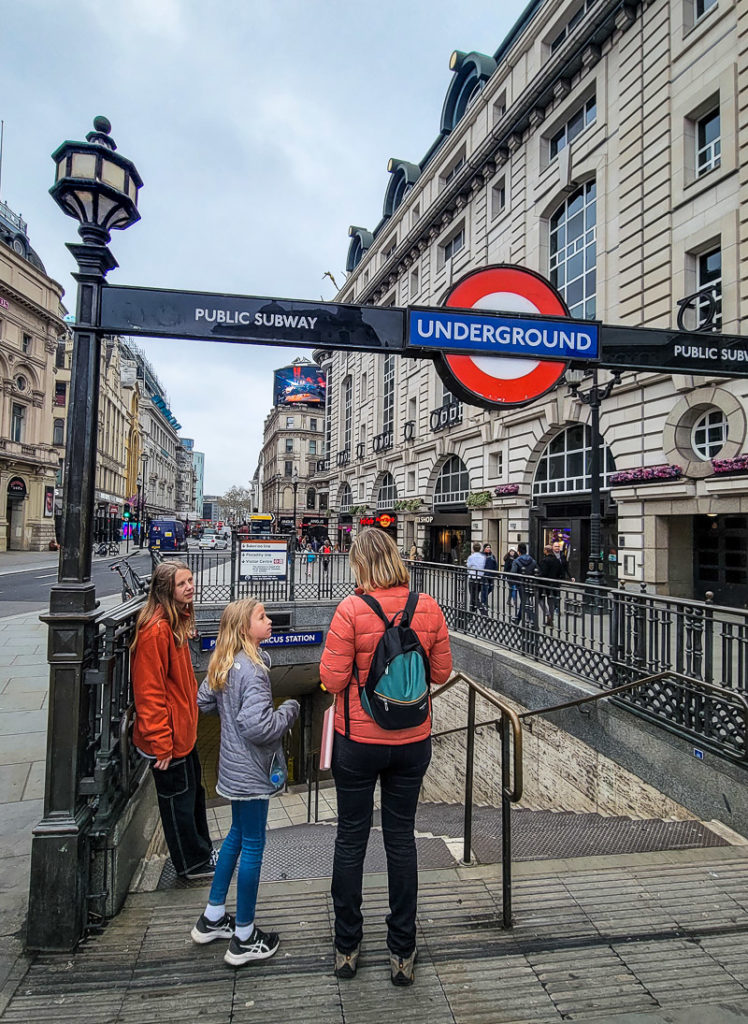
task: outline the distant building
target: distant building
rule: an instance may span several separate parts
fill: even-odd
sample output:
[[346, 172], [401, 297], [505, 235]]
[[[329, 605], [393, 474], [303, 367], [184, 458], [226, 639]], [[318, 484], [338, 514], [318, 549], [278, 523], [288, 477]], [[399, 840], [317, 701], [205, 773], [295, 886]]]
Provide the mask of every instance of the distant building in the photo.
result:
[[61, 454], [57, 446], [59, 423], [63, 425], [68, 396], [56, 377], [58, 361], [64, 359], [67, 328], [61, 303], [63, 288], [47, 276], [43, 264], [29, 243], [26, 223], [5, 204], [0, 202], [0, 373], [3, 383], [0, 412], [0, 550], [45, 550], [55, 538], [55, 488]]
[[295, 530], [298, 536], [310, 535], [327, 536], [329, 531], [328, 500], [329, 489], [323, 473], [325, 457], [325, 388], [304, 390], [301, 384], [294, 384], [292, 369], [300, 369], [299, 378], [324, 379], [324, 373], [318, 365], [297, 361], [293, 366], [275, 372], [275, 403], [264, 424], [262, 449], [255, 477], [261, 511], [275, 514], [275, 531], [285, 534]]

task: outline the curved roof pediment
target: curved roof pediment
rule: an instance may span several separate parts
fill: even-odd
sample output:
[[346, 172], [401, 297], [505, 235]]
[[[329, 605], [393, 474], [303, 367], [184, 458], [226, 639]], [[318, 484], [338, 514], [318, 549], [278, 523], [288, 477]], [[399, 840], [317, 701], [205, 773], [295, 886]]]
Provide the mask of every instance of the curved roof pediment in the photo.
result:
[[441, 115], [440, 130], [442, 134], [447, 134], [455, 128], [465, 113], [471, 101], [483, 85], [493, 74], [497, 67], [496, 61], [493, 57], [476, 52], [465, 53], [455, 50], [450, 57], [450, 68], [453, 72], [453, 78], [447, 91]]

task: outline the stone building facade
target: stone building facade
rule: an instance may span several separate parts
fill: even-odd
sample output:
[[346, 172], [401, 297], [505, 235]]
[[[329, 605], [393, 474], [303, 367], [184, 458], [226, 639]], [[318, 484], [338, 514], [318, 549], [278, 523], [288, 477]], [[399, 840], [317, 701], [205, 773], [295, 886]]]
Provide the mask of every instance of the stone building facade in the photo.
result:
[[330, 534], [327, 477], [319, 472], [319, 464], [323, 462], [325, 438], [325, 409], [313, 406], [280, 404], [273, 407], [265, 420], [256, 483], [260, 498], [259, 511], [275, 515], [275, 531], [286, 535], [295, 529], [298, 537], [318, 537], [321, 541]]
[[[495, 52], [454, 53], [437, 139], [422, 160], [390, 158], [382, 218], [374, 228], [351, 227], [346, 280], [338, 301], [397, 306], [442, 304], [456, 282], [475, 269], [498, 264], [522, 265], [552, 280], [574, 316], [633, 326], [676, 327], [680, 298], [700, 292], [686, 316], [690, 329], [711, 319], [722, 332], [739, 334], [747, 312], [748, 220], [740, 215], [748, 195], [748, 128], [738, 115], [748, 99], [748, 7], [733, 0], [536, 0]], [[502, 552], [526, 539], [535, 555], [554, 538], [565, 542], [576, 578], [583, 577], [589, 554], [590, 494], [590, 410], [560, 385], [529, 405], [489, 413], [455, 400], [429, 364], [390, 356], [337, 352], [330, 358], [330, 507], [354, 525], [383, 519], [405, 550], [415, 542], [432, 561], [463, 561], [470, 540], [490, 541]], [[602, 553], [607, 579], [686, 597], [713, 592], [717, 600], [739, 605], [748, 601], [748, 465], [746, 437], [748, 379], [711, 377], [703, 375], [627, 371], [602, 406]]]
[[0, 550], [45, 550], [55, 538], [54, 496], [60, 456], [53, 443], [53, 426], [61, 399], [67, 401], [66, 395], [61, 393], [56, 376], [59, 348], [64, 359], [64, 338], [67, 330], [61, 301], [63, 290], [59, 284], [47, 276], [41, 261], [30, 245], [25, 222], [4, 203], [0, 203], [0, 376], [2, 380], [2, 400], [0, 404]]

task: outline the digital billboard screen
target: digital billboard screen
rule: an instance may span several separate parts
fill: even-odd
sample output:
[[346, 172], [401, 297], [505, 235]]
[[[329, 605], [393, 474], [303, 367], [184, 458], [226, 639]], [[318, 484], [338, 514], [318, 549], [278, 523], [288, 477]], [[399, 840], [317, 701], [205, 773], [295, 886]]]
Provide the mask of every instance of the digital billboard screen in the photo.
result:
[[274, 371], [274, 405], [302, 404], [325, 406], [326, 380], [324, 373], [317, 366], [297, 364]]

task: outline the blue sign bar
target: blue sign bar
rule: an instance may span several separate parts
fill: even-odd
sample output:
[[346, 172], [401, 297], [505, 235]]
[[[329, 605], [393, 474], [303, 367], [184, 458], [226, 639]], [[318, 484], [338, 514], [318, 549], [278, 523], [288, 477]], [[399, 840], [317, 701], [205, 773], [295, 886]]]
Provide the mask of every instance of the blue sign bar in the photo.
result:
[[487, 356], [522, 356], [526, 358], [563, 360], [598, 359], [598, 325], [592, 322], [568, 321], [563, 318], [528, 318], [456, 311], [410, 309], [408, 323], [408, 345], [412, 348], [425, 348]]
[[[288, 646], [317, 645], [322, 644], [323, 636], [323, 631], [309, 631], [278, 634], [272, 635], [267, 641], [263, 641], [259, 646], [263, 647]], [[215, 649], [216, 641], [216, 636], [200, 636], [201, 651], [211, 651]]]

